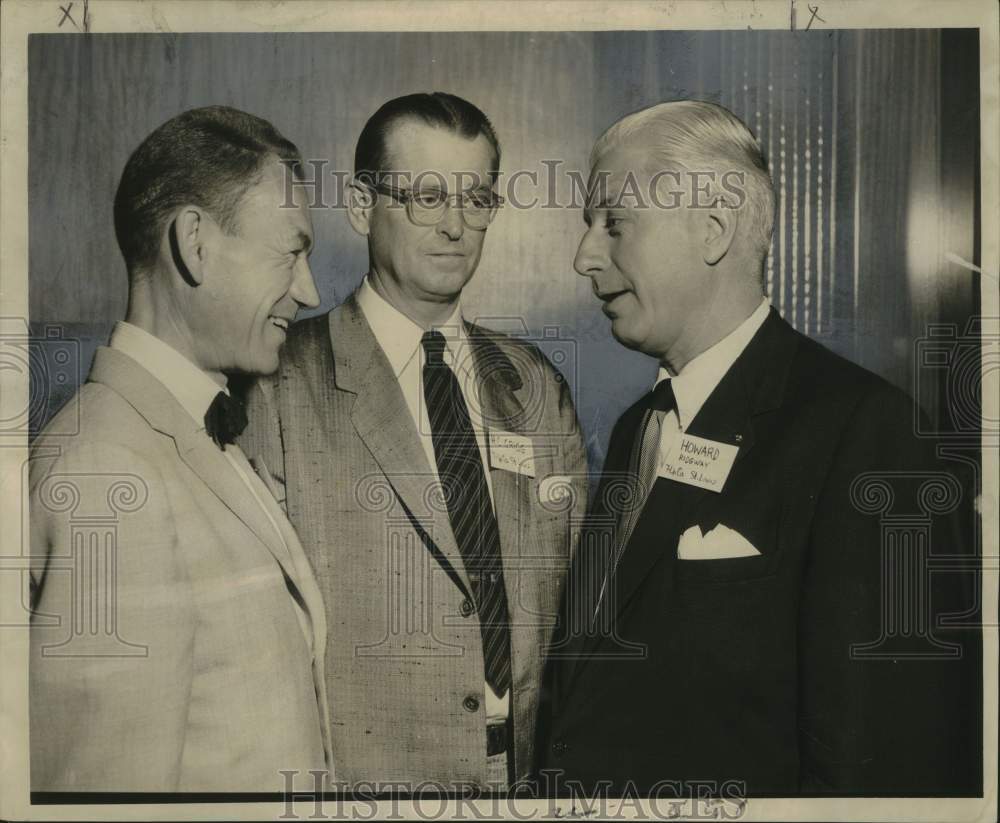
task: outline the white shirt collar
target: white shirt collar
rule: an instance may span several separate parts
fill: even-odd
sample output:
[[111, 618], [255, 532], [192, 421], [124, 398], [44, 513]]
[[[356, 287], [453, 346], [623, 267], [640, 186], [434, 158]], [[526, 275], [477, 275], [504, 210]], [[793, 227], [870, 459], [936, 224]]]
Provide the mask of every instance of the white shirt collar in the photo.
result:
[[225, 386], [218, 383], [208, 374], [168, 344], [138, 327], [124, 321], [118, 321], [109, 340], [109, 347], [129, 356], [145, 369], [167, 389], [200, 426], [204, 426], [204, 415], [219, 391], [228, 391]]
[[678, 375], [672, 377], [664, 367], [659, 369], [656, 385], [665, 379], [672, 379], [672, 385], [678, 408], [678, 418], [681, 429], [686, 429], [698, 413], [705, 402], [766, 320], [770, 309], [769, 301], [765, 298], [750, 316], [725, 337], [686, 364]]
[[[370, 276], [366, 275], [358, 292], [357, 300], [376, 339], [385, 353], [397, 378], [415, 357], [420, 358], [421, 341], [424, 331], [420, 326], [385, 300], [370, 284]], [[433, 327], [444, 335], [449, 352], [456, 363], [468, 351], [466, 334], [460, 302], [446, 322]]]

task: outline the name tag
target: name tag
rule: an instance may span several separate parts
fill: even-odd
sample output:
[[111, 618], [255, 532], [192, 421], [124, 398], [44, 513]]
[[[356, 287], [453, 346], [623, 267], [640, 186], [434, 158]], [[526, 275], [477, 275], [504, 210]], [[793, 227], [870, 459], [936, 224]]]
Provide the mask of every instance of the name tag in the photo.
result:
[[664, 438], [661, 445], [658, 462], [658, 475], [679, 482], [704, 488], [717, 493], [722, 491], [740, 447], [681, 433], [674, 438]]
[[530, 477], [535, 477], [534, 453], [532, 441], [529, 437], [515, 434], [490, 430], [488, 440], [490, 464], [492, 468], [500, 469], [513, 472]]

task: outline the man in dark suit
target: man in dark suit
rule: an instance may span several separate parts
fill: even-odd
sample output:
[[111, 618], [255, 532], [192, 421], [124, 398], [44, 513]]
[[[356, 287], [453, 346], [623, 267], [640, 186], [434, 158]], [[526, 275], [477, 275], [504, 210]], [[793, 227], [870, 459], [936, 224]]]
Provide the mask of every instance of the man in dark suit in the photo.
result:
[[[978, 634], [938, 627], [942, 616], [975, 612], [972, 580], [960, 574], [927, 574], [927, 558], [973, 554], [972, 485], [936, 460], [931, 445], [915, 436], [914, 404], [901, 391], [796, 332], [764, 298], [762, 272], [772, 227], [775, 195], [758, 142], [740, 120], [716, 104], [686, 101], [661, 104], [622, 119], [599, 140], [593, 152], [586, 230], [574, 265], [590, 279], [618, 342], [656, 358], [661, 368], [655, 388], [622, 415], [613, 432], [604, 471], [567, 587], [563, 618], [553, 643], [551, 713], [542, 729], [545, 788], [560, 795], [574, 786], [592, 792], [763, 794], [975, 794], [981, 790]], [[879, 516], [891, 507], [911, 531], [900, 542]]]
[[586, 502], [586, 458], [567, 383], [535, 345], [468, 323], [459, 307], [462, 291], [475, 272], [499, 199], [494, 189], [501, 154], [494, 130], [479, 108], [451, 94], [414, 94], [388, 102], [371, 117], [358, 140], [349, 220], [368, 242], [370, 269], [355, 292], [337, 309], [292, 327], [278, 374], [253, 392], [245, 444], [264, 457], [315, 569], [328, 609], [327, 679], [338, 779], [348, 786], [374, 782], [387, 791], [416, 791], [428, 781], [449, 790], [468, 784], [494, 790], [531, 773], [544, 649], [551, 637], [572, 548], [570, 523]]

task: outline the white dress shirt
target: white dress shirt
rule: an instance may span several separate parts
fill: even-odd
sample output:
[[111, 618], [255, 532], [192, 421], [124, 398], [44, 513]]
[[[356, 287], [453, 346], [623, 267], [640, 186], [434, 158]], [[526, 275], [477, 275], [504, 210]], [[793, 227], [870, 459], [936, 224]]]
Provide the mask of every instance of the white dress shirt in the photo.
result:
[[750, 316], [725, 337], [687, 363], [677, 375], [672, 376], [668, 370], [661, 366], [655, 385], [666, 379], [672, 379], [672, 387], [677, 403], [677, 410], [668, 412], [664, 417], [661, 427], [661, 451], [667, 447], [667, 438], [675, 438], [688, 427], [709, 397], [763, 324], [769, 313], [771, 303], [765, 298]]
[[[424, 329], [393, 306], [375, 291], [366, 275], [357, 295], [357, 301], [376, 339], [386, 356], [400, 386], [434, 477], [439, 482], [431, 428], [424, 397], [422, 372], [425, 356], [421, 342]], [[445, 361], [456, 375], [467, 406], [479, 449], [490, 498], [493, 503], [493, 491], [490, 477], [488, 448], [472, 348], [459, 304], [446, 322], [433, 327], [444, 336], [446, 342]], [[485, 690], [487, 722], [498, 722], [506, 719], [509, 712], [509, 690], [499, 699], [487, 683]]]
[[[134, 325], [121, 321], [116, 324], [108, 346], [126, 355], [144, 368], [168, 390], [204, 432], [204, 416], [219, 391], [229, 392], [226, 385], [217, 381], [165, 342]], [[222, 452], [265, 514], [276, 533], [288, 559], [290, 569], [295, 565], [277, 519], [286, 517], [274, 497], [254, 471], [238, 445], [228, 443]], [[292, 601], [309, 650], [313, 652], [313, 632], [310, 618], [293, 596]], [[218, 447], [212, 442], [213, 449]]]
[[[366, 276], [358, 293], [357, 300], [398, 381], [432, 471], [437, 479], [437, 466], [431, 429], [424, 397], [422, 372], [425, 360], [425, 353], [420, 342], [425, 330], [393, 306], [374, 290]], [[446, 338], [445, 360], [455, 374], [470, 414], [470, 420], [477, 439], [491, 501], [493, 493], [489, 470], [487, 438], [484, 426], [473, 353], [459, 304], [445, 323], [433, 327]]]

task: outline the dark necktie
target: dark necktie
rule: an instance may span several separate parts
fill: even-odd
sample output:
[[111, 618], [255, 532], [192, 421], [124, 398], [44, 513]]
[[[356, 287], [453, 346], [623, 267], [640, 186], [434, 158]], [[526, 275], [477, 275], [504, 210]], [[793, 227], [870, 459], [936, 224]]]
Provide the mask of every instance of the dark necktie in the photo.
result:
[[220, 449], [224, 449], [225, 445], [234, 443], [236, 439], [243, 431], [248, 423], [245, 404], [242, 399], [221, 390], [214, 398], [205, 415], [204, 419], [206, 431]]
[[511, 687], [510, 635], [508, 606], [502, 571], [498, 525], [491, 503], [480, 452], [467, 407], [457, 377], [444, 361], [445, 339], [438, 331], [424, 333], [422, 341], [426, 357], [423, 372], [423, 385], [439, 477], [444, 489], [451, 525], [473, 587], [480, 622], [487, 682], [499, 698]]
[[629, 496], [620, 513], [616, 538], [599, 596], [597, 609], [599, 610], [623, 554], [657, 476], [657, 468], [662, 422], [668, 412], [677, 408], [671, 379], [665, 379], [658, 383], [654, 389], [642, 399], [646, 410], [641, 423], [637, 430], [630, 456], [629, 475], [634, 485]]

